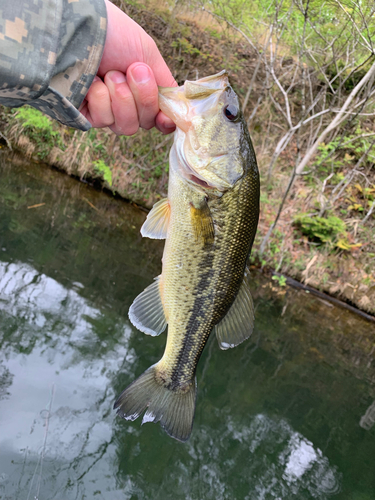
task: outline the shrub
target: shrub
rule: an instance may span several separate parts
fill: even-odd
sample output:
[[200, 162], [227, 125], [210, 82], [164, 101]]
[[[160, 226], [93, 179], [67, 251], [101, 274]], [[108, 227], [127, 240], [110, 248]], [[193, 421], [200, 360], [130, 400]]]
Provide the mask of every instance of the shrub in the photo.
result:
[[326, 244], [329, 246], [338, 246], [339, 238], [343, 238], [347, 236], [345, 222], [334, 216], [330, 216], [326, 218], [322, 217], [314, 216], [305, 213], [295, 216], [294, 223], [308, 239], [321, 245]]

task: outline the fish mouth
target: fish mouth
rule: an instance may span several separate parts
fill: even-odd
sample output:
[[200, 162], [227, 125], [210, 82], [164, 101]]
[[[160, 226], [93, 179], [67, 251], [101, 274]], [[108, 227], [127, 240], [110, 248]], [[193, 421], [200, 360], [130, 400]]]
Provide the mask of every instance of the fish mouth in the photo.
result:
[[186, 80], [183, 86], [159, 88], [159, 107], [177, 126], [175, 134], [174, 150], [177, 156], [178, 173], [187, 181], [199, 189], [222, 192], [232, 188], [238, 178], [228, 174], [226, 165], [230, 162], [222, 159], [230, 154], [230, 150], [214, 151], [214, 156], [210, 156], [209, 147], [201, 147], [198, 140], [194, 142], [195, 118], [199, 116], [208, 117], [215, 113], [217, 109], [221, 109], [220, 97], [229, 85], [228, 73], [224, 70], [219, 73], [194, 81]]
[[194, 81], [192, 80], [186, 80], [182, 86], [176, 87], [163, 87], [159, 86], [158, 89], [160, 95], [166, 98], [172, 98], [180, 92], [185, 92], [189, 86], [200, 87], [200, 92], [191, 96], [190, 98], [203, 98], [209, 95], [213, 92], [219, 90], [223, 90], [229, 85], [228, 74], [226, 70], [223, 70], [215, 75], [211, 75]]
[[175, 123], [177, 127], [187, 133], [191, 125], [191, 121], [186, 119], [189, 111], [189, 105], [187, 100], [185, 97], [183, 87], [173, 87], [163, 88], [159, 87], [159, 109]]
[[179, 128], [186, 133], [192, 124], [190, 115], [192, 107], [190, 101], [203, 101], [211, 96], [211, 95], [224, 90], [229, 86], [228, 73], [224, 70], [214, 75], [208, 76], [195, 81], [186, 80], [183, 86], [177, 87], [158, 87], [159, 95], [159, 106], [162, 112], [168, 116]]

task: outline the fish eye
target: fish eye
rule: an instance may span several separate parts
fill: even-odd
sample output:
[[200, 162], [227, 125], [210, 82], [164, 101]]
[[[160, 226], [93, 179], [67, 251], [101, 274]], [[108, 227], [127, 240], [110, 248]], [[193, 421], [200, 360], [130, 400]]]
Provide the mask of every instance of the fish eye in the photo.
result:
[[234, 122], [238, 120], [240, 115], [239, 108], [233, 104], [228, 104], [230, 105], [226, 105], [223, 110], [224, 112], [224, 114], [228, 120]]

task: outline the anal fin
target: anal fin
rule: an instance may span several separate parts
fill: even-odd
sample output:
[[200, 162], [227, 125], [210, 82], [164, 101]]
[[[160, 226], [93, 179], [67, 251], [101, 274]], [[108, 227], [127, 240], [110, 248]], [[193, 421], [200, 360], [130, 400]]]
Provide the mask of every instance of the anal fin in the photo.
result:
[[224, 350], [235, 347], [251, 336], [254, 325], [254, 307], [248, 281], [248, 271], [246, 270], [244, 278], [234, 302], [225, 317], [214, 328], [220, 348]]
[[140, 295], [138, 295], [130, 307], [128, 315], [131, 322], [136, 328], [145, 333], [152, 336], [156, 336], [163, 332], [167, 325], [167, 321], [165, 315], [160, 293], [160, 276], [158, 276], [153, 283], [146, 288]]
[[147, 237], [153, 239], [165, 239], [167, 236], [168, 227], [170, 218], [170, 205], [167, 197], [154, 204], [153, 208], [151, 210], [147, 216], [146, 220], [142, 226], [141, 233], [143, 237]]

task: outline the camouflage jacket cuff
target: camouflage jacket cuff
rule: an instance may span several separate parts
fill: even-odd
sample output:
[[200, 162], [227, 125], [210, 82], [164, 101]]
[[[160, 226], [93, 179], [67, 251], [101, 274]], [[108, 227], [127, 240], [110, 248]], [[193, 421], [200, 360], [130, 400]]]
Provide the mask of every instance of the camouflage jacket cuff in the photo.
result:
[[104, 47], [106, 32], [106, 9], [104, 0], [44, 0], [37, 8], [34, 0], [24, 0], [18, 1], [0, 0], [0, 103], [8, 106], [17, 107], [27, 103], [66, 125], [86, 131], [92, 126], [78, 110], [91, 84], [99, 66]]

